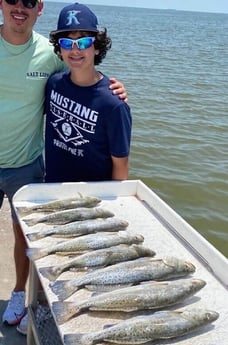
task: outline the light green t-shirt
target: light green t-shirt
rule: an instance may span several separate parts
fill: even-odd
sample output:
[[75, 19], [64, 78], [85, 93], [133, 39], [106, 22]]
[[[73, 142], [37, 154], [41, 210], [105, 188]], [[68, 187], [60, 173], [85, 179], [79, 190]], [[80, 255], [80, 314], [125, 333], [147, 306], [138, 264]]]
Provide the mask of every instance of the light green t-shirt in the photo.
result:
[[43, 113], [45, 86], [48, 77], [53, 73], [63, 69], [63, 63], [54, 53], [52, 47], [46, 38], [35, 32], [33, 32], [31, 39], [26, 44], [17, 46], [9, 44], [0, 35], [0, 168], [15, 168], [29, 164], [41, 154], [43, 150], [43, 123], [44, 117]]

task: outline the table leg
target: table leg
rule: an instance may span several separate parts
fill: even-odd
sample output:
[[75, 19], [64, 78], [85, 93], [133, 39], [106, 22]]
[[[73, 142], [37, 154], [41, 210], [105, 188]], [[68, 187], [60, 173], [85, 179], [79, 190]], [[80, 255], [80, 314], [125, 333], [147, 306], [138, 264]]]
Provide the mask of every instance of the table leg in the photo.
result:
[[28, 319], [27, 340], [27, 345], [35, 345], [39, 344], [38, 340], [35, 333], [35, 321], [34, 312], [33, 312], [36, 308], [37, 307], [38, 293], [38, 281], [39, 281], [35, 265], [32, 261], [30, 261], [29, 280], [28, 304]]

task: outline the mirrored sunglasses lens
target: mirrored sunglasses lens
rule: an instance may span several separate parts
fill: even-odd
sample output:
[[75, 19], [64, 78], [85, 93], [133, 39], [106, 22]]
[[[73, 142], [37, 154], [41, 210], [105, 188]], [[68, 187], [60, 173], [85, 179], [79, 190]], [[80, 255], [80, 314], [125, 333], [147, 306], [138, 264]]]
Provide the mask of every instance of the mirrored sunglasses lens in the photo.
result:
[[77, 44], [79, 49], [82, 50], [86, 49], [92, 46], [93, 42], [93, 39], [90, 37], [84, 37], [82, 38], [81, 38], [77, 40]]
[[61, 48], [67, 50], [71, 50], [73, 46], [73, 40], [65, 38], [61, 38], [63, 39], [59, 39], [59, 41], [58, 41], [60, 45]]

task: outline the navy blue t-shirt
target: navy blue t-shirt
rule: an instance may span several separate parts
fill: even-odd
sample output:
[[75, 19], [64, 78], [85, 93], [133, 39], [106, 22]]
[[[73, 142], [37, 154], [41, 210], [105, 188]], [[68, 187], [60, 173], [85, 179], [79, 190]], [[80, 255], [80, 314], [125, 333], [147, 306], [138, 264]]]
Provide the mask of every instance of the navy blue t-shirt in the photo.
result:
[[112, 90], [109, 90], [110, 81], [106, 76], [93, 86], [87, 87], [76, 86], [70, 79], [69, 72], [55, 74], [49, 78], [46, 88], [46, 118], [45, 141], [46, 182], [65, 182], [94, 181], [111, 180], [112, 166], [111, 156], [120, 157], [128, 157], [130, 150], [131, 130], [132, 120], [129, 106], [117, 96], [112, 94]]

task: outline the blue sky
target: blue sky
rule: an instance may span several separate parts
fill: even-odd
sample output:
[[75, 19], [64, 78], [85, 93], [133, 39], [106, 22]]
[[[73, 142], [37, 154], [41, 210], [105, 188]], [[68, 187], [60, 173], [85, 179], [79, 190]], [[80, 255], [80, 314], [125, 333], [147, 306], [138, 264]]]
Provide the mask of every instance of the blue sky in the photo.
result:
[[[213, 12], [228, 13], [228, 0], [169, 0], [85, 0], [79, 0], [78, 2], [88, 5], [90, 4], [122, 6], [143, 7], [149, 8], [164, 9], [172, 9], [194, 11]], [[52, 0], [54, 1], [71, 3], [75, 1], [59, 0]]]

